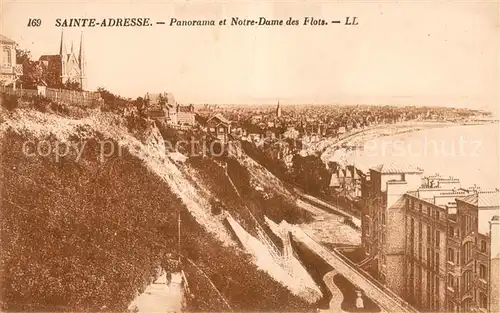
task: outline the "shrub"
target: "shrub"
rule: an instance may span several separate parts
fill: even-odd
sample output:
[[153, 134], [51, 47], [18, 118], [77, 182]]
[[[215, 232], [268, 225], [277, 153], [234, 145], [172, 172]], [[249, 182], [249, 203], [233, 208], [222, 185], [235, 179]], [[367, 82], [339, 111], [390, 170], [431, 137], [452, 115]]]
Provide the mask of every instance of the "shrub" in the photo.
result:
[[15, 110], [18, 106], [18, 97], [14, 95], [12, 95], [2, 94], [0, 97], [0, 102], [3, 107], [10, 111]]
[[50, 100], [44, 97], [40, 96], [37, 96], [33, 98], [33, 108], [41, 112], [47, 112], [48, 110], [51, 106], [53, 102]]

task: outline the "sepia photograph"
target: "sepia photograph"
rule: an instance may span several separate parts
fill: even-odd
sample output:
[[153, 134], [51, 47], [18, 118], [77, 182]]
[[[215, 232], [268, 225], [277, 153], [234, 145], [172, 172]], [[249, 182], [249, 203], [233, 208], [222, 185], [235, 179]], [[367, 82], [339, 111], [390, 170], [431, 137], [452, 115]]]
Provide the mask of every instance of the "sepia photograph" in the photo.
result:
[[500, 202], [499, 198], [500, 4], [498, 0], [455, 1], [255, 0], [127, 0], [0, 0], [0, 312], [123, 312], [127, 313], [236, 312], [378, 312], [382, 313], [453, 312], [500, 313]]

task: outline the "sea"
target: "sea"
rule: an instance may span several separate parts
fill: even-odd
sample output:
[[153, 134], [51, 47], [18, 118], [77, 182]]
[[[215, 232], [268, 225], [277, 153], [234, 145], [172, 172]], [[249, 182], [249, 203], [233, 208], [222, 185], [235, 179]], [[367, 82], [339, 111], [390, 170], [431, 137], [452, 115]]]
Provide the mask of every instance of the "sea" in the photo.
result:
[[490, 123], [479, 125], [460, 125], [441, 128], [434, 128], [381, 137], [364, 143], [363, 148], [349, 151], [338, 151], [345, 164], [353, 164], [362, 169], [366, 170], [370, 167], [382, 164], [391, 163], [416, 166], [424, 170], [425, 175], [439, 174], [442, 176], [459, 178], [462, 187], [479, 186], [483, 190], [488, 190], [499, 188], [500, 184], [499, 173], [499, 123]]

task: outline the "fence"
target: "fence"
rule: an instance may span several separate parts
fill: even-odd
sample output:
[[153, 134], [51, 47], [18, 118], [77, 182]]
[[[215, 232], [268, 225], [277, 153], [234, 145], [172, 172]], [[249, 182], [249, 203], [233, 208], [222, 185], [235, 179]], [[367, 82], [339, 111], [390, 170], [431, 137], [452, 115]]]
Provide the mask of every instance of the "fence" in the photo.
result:
[[101, 97], [99, 92], [84, 91], [68, 90], [64, 89], [42, 88], [40, 90], [34, 89], [27, 89], [19, 88], [15, 89], [15, 90], [11, 87], [0, 86], [0, 92], [11, 95], [15, 95], [19, 97], [26, 96], [37, 96], [39, 95], [56, 102], [60, 102], [64, 103], [69, 104], [87, 107], [92, 107], [99, 106], [103, 101]]

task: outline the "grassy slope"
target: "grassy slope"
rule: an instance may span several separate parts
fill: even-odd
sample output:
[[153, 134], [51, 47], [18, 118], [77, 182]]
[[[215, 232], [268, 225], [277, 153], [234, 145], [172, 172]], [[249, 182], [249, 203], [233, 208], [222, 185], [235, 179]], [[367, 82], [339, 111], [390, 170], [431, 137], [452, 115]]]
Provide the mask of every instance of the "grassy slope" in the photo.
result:
[[[282, 248], [283, 242], [268, 227], [264, 220], [264, 215], [278, 223], [285, 219], [291, 223], [303, 223], [311, 220], [312, 215], [284, 198], [282, 195], [274, 195], [270, 198], [266, 199], [260, 192], [251, 187], [250, 179], [250, 175], [247, 169], [241, 165], [238, 161], [230, 157], [219, 158], [219, 162], [227, 164], [227, 168], [228, 176], [225, 175], [224, 169], [220, 166], [212, 158], [190, 158], [188, 163], [192, 168], [196, 170], [197, 175], [204, 185], [208, 187], [213, 196], [221, 201], [225, 210], [231, 213], [249, 233], [256, 236], [256, 227], [254, 217], [269, 235], [278, 247]], [[230, 181], [231, 180], [237, 189], [237, 193]]]
[[0, 166], [1, 215], [0, 222], [1, 241], [0, 278], [1, 309], [12, 311], [97, 311], [102, 310], [123, 311], [135, 294], [150, 280], [156, 265], [164, 261], [164, 253], [176, 252], [177, 210], [181, 211], [184, 237], [182, 253], [198, 264], [199, 270], [190, 265], [186, 267], [190, 285], [195, 297], [187, 302], [191, 310], [225, 311], [221, 301], [200, 271], [205, 272], [224, 295], [235, 310], [243, 311], [272, 310], [294, 311], [308, 309], [308, 305], [254, 266], [246, 256], [232, 248], [224, 247], [207, 233], [187, 212], [184, 206], [169, 190], [167, 185], [144, 167], [142, 163], [125, 151], [121, 157], [111, 156], [103, 164], [98, 161], [97, 141], [86, 142], [83, 160], [76, 161], [74, 152], [56, 163], [53, 157], [27, 157], [22, 154], [22, 142], [31, 138], [8, 131], [2, 139]]

